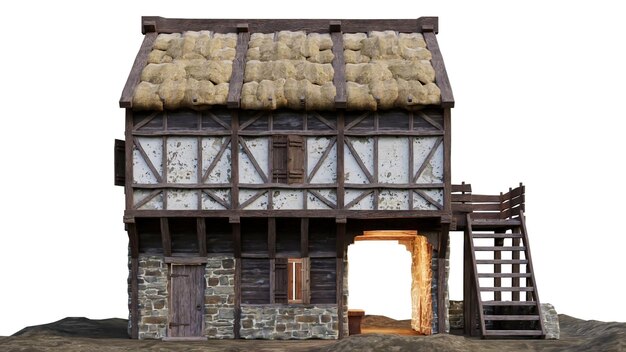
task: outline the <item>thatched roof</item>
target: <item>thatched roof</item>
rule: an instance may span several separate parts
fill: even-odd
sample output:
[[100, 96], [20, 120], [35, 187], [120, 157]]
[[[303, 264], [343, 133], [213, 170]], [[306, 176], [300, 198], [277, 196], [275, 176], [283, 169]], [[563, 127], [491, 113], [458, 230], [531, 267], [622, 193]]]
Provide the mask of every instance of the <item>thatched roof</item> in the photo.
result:
[[[442, 96], [436, 72], [431, 61], [433, 57], [423, 34], [417, 31], [406, 33], [395, 30], [373, 30], [368, 32], [340, 33], [283, 30], [269, 33], [255, 32], [245, 34], [213, 32], [208, 26], [205, 30], [192, 30], [175, 33], [151, 33], [153, 38], [140, 53], [134, 67], [138, 82], [132, 89], [129, 107], [138, 110], [173, 110], [187, 108], [200, 109], [229, 104], [229, 93], [237, 98], [236, 105], [244, 109], [257, 110], [271, 110], [283, 108], [314, 110], [335, 110], [338, 106], [337, 101], [344, 99], [342, 107], [352, 110], [371, 110], [401, 108], [410, 109], [442, 104]], [[145, 59], [141, 62], [142, 51]], [[241, 59], [237, 59], [238, 51]]]

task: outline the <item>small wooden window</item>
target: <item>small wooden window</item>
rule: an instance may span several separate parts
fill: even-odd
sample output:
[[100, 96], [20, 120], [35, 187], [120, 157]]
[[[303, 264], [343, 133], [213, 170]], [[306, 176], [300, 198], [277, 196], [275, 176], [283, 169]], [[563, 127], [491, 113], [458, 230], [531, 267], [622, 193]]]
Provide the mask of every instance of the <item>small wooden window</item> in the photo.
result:
[[309, 283], [309, 270], [307, 258], [276, 258], [274, 261], [274, 303], [295, 304], [309, 303], [309, 291], [308, 287]]
[[273, 162], [272, 165], [272, 182], [281, 183], [286, 183], [291, 184], [304, 182], [304, 140], [302, 136], [294, 135], [289, 135], [285, 136], [281, 135], [279, 136], [273, 136], [272, 143], [273, 148], [272, 153]]
[[303, 303], [302, 290], [303, 266], [303, 262], [302, 258], [288, 258], [288, 303]]

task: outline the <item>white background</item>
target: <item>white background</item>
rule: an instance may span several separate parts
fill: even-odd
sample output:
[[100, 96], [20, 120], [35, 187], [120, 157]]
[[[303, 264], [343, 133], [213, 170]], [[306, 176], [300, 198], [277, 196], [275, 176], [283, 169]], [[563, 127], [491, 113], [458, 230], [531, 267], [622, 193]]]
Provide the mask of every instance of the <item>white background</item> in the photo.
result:
[[[153, 0], [118, 3], [45, 1], [3, 2], [0, 6], [0, 87], [1, 93], [0, 184], [1, 188], [0, 255], [0, 335], [9, 335], [28, 325], [47, 323], [69, 316], [100, 318], [127, 317], [127, 238], [123, 228], [123, 189], [113, 186], [113, 138], [123, 139], [124, 111], [116, 105], [143, 36], [140, 32], [140, 15], [198, 18], [415, 18], [421, 16], [440, 16], [440, 33], [438, 37], [454, 92], [452, 169], [454, 182], [469, 181], [477, 193], [495, 194], [522, 181], [527, 185], [527, 212], [530, 237], [541, 299], [554, 304], [559, 312], [587, 319], [625, 321], [624, 284], [626, 235], [622, 225], [626, 195], [624, 102], [626, 73], [624, 12], [617, 1], [539, 1], [491, 2], [405, 1], [361, 1], [351, 7], [339, 1], [254, 1], [198, 2]], [[452, 242], [453, 270], [450, 280], [451, 298], [461, 299], [460, 235]], [[390, 308], [397, 301], [378, 298], [369, 301], [367, 311], [385, 314], [374, 305]], [[394, 278], [368, 275], [368, 279], [382, 285]]]

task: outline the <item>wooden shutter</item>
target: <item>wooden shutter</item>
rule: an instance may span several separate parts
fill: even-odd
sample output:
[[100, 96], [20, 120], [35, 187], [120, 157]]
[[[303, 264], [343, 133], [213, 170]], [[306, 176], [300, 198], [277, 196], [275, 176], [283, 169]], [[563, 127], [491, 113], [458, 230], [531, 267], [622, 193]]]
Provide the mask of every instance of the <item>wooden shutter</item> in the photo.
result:
[[125, 141], [121, 140], [115, 139], [114, 150], [114, 185], [119, 186], [125, 186]]
[[287, 183], [288, 168], [287, 161], [287, 136], [273, 136], [272, 145], [273, 160], [272, 171], [272, 182], [281, 183]]
[[273, 136], [272, 144], [273, 144], [272, 156], [273, 160], [272, 165], [272, 182], [293, 184], [294, 183], [304, 183], [304, 140], [302, 136], [294, 135], [287, 136]]
[[274, 265], [274, 303], [288, 303], [288, 258], [274, 258]]
[[299, 183], [304, 183], [304, 140], [302, 136], [296, 135], [288, 135], [288, 155], [287, 159], [288, 173], [288, 184]]

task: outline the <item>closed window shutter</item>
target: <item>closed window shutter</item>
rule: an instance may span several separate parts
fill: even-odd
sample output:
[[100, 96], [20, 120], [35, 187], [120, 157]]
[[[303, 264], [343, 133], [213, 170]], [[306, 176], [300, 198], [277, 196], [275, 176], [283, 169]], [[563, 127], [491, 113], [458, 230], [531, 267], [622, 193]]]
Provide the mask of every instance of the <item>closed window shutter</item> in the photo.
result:
[[275, 258], [274, 263], [274, 303], [288, 303], [288, 258]]
[[304, 140], [302, 136], [294, 135], [288, 135], [288, 156], [287, 160], [288, 172], [288, 184], [299, 183], [304, 183]]
[[279, 183], [287, 183], [288, 177], [287, 152], [288, 136], [273, 136], [272, 143], [273, 162], [272, 165], [272, 182]]
[[124, 186], [125, 184], [125, 141], [116, 139], [114, 146], [114, 185], [119, 186]]

